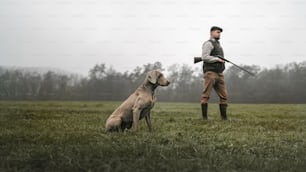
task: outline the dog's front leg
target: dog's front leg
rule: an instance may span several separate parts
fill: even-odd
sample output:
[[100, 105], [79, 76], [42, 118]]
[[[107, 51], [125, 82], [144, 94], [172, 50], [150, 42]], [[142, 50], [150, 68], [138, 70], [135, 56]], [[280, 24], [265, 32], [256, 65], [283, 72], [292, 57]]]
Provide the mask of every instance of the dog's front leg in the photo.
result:
[[138, 127], [140, 115], [141, 110], [140, 107], [134, 107], [133, 110], [133, 129], [134, 131], [138, 131]]
[[150, 132], [152, 131], [152, 126], [150, 116], [150, 112], [148, 112], [148, 113], [145, 117], [146, 122]]

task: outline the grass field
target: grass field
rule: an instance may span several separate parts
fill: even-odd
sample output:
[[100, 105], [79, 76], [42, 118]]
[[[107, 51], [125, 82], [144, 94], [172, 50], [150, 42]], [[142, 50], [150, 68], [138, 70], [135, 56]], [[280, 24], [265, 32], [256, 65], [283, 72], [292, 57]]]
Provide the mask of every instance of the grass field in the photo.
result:
[[0, 143], [1, 147], [0, 158], [0, 171], [145, 171], [263, 171], [306, 171], [306, 105], [241, 104], [231, 104], [228, 109], [231, 121], [227, 122], [220, 120], [217, 104], [209, 104], [209, 121], [202, 121], [200, 115], [200, 105], [196, 103], [167, 103], [157, 102], [152, 112], [152, 122], [154, 131], [149, 133], [144, 119], [140, 123], [140, 131], [136, 133], [129, 131], [122, 133], [115, 133], [109, 134], [104, 131], [104, 124], [106, 119], [121, 102], [17, 102], [1, 101], [0, 106]]

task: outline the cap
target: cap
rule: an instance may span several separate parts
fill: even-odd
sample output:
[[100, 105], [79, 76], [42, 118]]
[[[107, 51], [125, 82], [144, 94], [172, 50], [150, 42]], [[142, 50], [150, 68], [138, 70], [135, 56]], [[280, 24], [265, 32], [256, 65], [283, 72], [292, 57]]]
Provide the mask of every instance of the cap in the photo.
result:
[[210, 30], [210, 31], [219, 30], [220, 30], [222, 33], [223, 29], [217, 26], [212, 26]]

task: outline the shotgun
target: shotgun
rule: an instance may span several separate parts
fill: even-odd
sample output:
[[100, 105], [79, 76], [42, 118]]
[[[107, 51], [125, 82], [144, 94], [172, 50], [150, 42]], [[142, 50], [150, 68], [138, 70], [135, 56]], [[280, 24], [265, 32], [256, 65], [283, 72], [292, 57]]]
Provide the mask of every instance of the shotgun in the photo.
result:
[[[241, 70], [248, 73], [249, 74], [253, 76], [255, 76], [255, 74], [249, 71], [244, 68], [239, 66], [232, 62], [220, 56], [216, 56], [219, 58], [225, 61], [226, 62], [230, 63]], [[194, 57], [194, 64], [202, 61], [202, 57]]]

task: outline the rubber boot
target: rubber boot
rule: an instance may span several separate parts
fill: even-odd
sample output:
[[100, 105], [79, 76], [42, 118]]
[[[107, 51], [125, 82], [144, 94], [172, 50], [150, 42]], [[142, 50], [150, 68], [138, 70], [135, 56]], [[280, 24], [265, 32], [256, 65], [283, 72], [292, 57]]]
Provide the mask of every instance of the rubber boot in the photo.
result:
[[202, 114], [203, 120], [207, 120], [208, 119], [207, 115], [207, 111], [208, 105], [206, 102], [205, 104], [201, 104], [202, 112]]
[[226, 113], [227, 108], [227, 104], [221, 104], [219, 105], [221, 117], [223, 120], [228, 120], [227, 115], [227, 111]]

